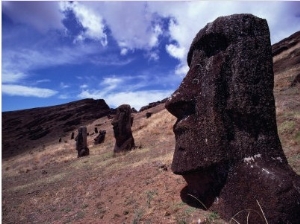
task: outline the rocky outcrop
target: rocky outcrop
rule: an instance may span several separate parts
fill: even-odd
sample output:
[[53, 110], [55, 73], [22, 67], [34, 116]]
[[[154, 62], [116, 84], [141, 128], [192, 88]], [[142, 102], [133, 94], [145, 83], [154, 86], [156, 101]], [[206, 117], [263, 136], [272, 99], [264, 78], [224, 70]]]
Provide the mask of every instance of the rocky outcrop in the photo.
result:
[[150, 103], [146, 106], [140, 107], [142, 108], [138, 111], [141, 112], [147, 110], [154, 107], [158, 105], [166, 102], [168, 98], [167, 98], [163, 99], [163, 100]]
[[132, 149], [135, 145], [134, 140], [132, 133], [131, 127], [133, 123], [133, 118], [131, 115], [131, 109], [130, 105], [124, 104], [117, 108], [117, 111], [115, 116], [111, 123], [113, 126], [114, 134], [116, 141], [114, 149], [114, 153], [116, 153], [124, 151], [128, 151]]
[[[2, 112], [2, 133], [3, 137], [2, 146], [3, 151], [2, 152], [3, 158], [9, 157], [15, 155], [42, 145], [44, 142], [48, 142], [54, 139], [58, 139], [62, 136], [67, 135], [72, 131], [82, 125], [86, 124], [99, 118], [110, 114], [111, 110], [103, 99], [96, 100], [90, 99], [85, 99], [60, 105], [47, 107], [36, 108], [25, 110], [6, 112]], [[20, 140], [22, 140], [22, 144], [20, 144]]]
[[278, 55], [283, 52], [289, 50], [295, 46], [300, 43], [300, 31], [297, 32], [286, 38], [285, 38], [277, 43], [273, 44], [272, 47], [272, 55], [273, 57]]
[[281, 146], [277, 131], [273, 89], [274, 81], [271, 44], [268, 25], [266, 20], [247, 14], [240, 14], [226, 17], [220, 17], [200, 30], [192, 42], [187, 59], [190, 69], [179, 87], [166, 102], [166, 109], [177, 118], [174, 128], [176, 144], [172, 165], [173, 172], [183, 176], [187, 183], [187, 188], [182, 191], [183, 200], [189, 201], [197, 199], [197, 203], [201, 202], [200, 206], [217, 211], [224, 219], [229, 220], [233, 217], [243, 224], [241, 212], [248, 210], [255, 211], [249, 217], [249, 223], [263, 223], [261, 207], [269, 223], [300, 223], [300, 213], [296, 214], [300, 209], [300, 179], [289, 166]]

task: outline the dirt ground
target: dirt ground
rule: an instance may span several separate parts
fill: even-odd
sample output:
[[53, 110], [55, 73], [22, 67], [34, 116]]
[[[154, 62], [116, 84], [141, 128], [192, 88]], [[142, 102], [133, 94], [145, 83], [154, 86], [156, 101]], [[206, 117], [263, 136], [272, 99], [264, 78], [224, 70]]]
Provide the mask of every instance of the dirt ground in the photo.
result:
[[[112, 127], [108, 118], [101, 118], [88, 125], [88, 131], [92, 132], [95, 126], [107, 132], [104, 144], [93, 145], [93, 140], [96, 136], [88, 136], [90, 156], [78, 159], [75, 149], [75, 141], [70, 139], [70, 135], [64, 137], [61, 143], [55, 142], [50, 143], [41, 142], [39, 147], [20, 155], [2, 161], [2, 223], [8, 223], [114, 223], [226, 223], [216, 213], [202, 210], [185, 204], [180, 197], [180, 192], [186, 185], [182, 176], [174, 175], [170, 169], [175, 142], [172, 127], [176, 119], [164, 109], [164, 104], [134, 115], [133, 134], [137, 148], [127, 153], [117, 155], [113, 155], [114, 140]], [[293, 169], [300, 175], [300, 90], [299, 85], [293, 88], [276, 93], [276, 98], [278, 129], [283, 148]], [[148, 120], [145, 115], [149, 111], [154, 113]]]
[[181, 201], [180, 192], [185, 186], [185, 182], [181, 176], [174, 175], [170, 169], [175, 141], [172, 130], [175, 118], [163, 109], [164, 104], [150, 110], [154, 113], [148, 120], [145, 115], [146, 111], [135, 115], [133, 129], [133, 134], [138, 147], [134, 150], [125, 154], [113, 155], [114, 138], [110, 121], [106, 118], [99, 119], [88, 126], [88, 130], [92, 130], [96, 126], [100, 129], [107, 131], [105, 142], [99, 145], [93, 145], [93, 136], [88, 137], [90, 156], [78, 159], [75, 149], [75, 141], [64, 138], [60, 144], [56, 142], [49, 146], [42, 145], [39, 149], [34, 149], [30, 152], [2, 162], [3, 189], [2, 194], [3, 223], [187, 223], [208, 220], [218, 220], [218, 215], [191, 207]]

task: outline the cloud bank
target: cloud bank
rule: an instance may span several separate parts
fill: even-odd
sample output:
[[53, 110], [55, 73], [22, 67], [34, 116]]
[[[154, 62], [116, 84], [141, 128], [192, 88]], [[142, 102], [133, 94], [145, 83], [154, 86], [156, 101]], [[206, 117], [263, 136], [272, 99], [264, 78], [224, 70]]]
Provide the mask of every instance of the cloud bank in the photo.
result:
[[[237, 13], [250, 13], [262, 18], [267, 19], [270, 29], [272, 43], [275, 43], [295, 32], [300, 30], [300, 2], [244, 2], [227, 1], [211, 2], [207, 1], [173, 2], [81, 2], [2, 2], [3, 33], [2, 66], [2, 91], [4, 95], [44, 97], [44, 98], [56, 96], [60, 99], [69, 99], [89, 97], [102, 98], [108, 101], [114, 106], [127, 101], [137, 108], [152, 101], [160, 100], [168, 96], [177, 86], [188, 70], [186, 58], [191, 42], [198, 31], [208, 23], [219, 17]], [[73, 72], [63, 73], [73, 66]], [[49, 80], [49, 82], [38, 82], [36, 80]], [[63, 68], [61, 73], [54, 69]], [[147, 70], [152, 70], [145, 75]]]

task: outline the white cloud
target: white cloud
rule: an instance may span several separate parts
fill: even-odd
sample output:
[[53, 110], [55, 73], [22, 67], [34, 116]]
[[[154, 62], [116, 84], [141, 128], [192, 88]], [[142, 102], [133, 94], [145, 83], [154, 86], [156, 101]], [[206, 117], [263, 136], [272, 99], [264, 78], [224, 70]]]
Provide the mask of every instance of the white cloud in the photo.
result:
[[41, 79], [43, 80], [39, 80], [35, 81], [36, 84], [43, 83], [48, 83], [52, 81], [49, 79]]
[[179, 76], [184, 77], [187, 73], [189, 70], [189, 68], [187, 64], [180, 63], [180, 64], [176, 66], [175, 70], [175, 74]]
[[[61, 3], [55, 2], [3, 2], [3, 11], [16, 22], [30, 25], [41, 32], [45, 32], [51, 29], [65, 30], [61, 22], [64, 15], [61, 10], [73, 10], [78, 22], [85, 28], [74, 40], [83, 44], [68, 46], [56, 45], [61, 39], [52, 40], [52, 35], [40, 43], [31, 44], [28, 48], [15, 46], [9, 41], [7, 47], [3, 48], [2, 57], [2, 82], [4, 83], [6, 94], [14, 93], [21, 94], [20, 88], [27, 94], [33, 95], [39, 90], [43, 90], [45, 95], [55, 94], [55, 91], [48, 89], [27, 87], [22, 85], [16, 85], [31, 75], [32, 70], [54, 66], [89, 62], [99, 65], [111, 65], [116, 66], [130, 64], [134, 59], [128, 56], [137, 49], [143, 50], [143, 55], [152, 60], [159, 61], [161, 54], [159, 44], [164, 44], [164, 48], [170, 56], [179, 60], [178, 65], [171, 68], [168, 72], [179, 76], [173, 77], [169, 74], [156, 77], [151, 71], [144, 78], [135, 76], [111, 77], [104, 78], [100, 83], [101, 91], [91, 89], [87, 90], [92, 81], [88, 82], [89, 86], [85, 85], [80, 86], [81, 91], [80, 95], [100, 97], [110, 101], [116, 106], [127, 97], [136, 104], [146, 105], [146, 91], [141, 91], [141, 87], [160, 85], [165, 81], [167, 90], [170, 86], [168, 82], [173, 82], [172, 78], [177, 80], [188, 72], [186, 58], [191, 42], [199, 30], [218, 17], [238, 13], [250, 13], [267, 19], [270, 28], [272, 41], [274, 43], [300, 29], [299, 17], [300, 13], [299, 3], [293, 2], [215, 2], [203, 1], [181, 2], [83, 2], [65, 2]], [[93, 42], [88, 44], [82, 40], [90, 39], [97, 40], [107, 49], [112, 46], [108, 42], [108, 29], [118, 45], [119, 49], [109, 49], [110, 55], [101, 54], [104, 50], [99, 50], [99, 46]], [[161, 100], [167, 91], [152, 90], [148, 102], [155, 101], [155, 95]], [[169, 18], [168, 25], [164, 19]], [[298, 19], [294, 18], [298, 12]]]
[[81, 90], [82, 89], [84, 89], [88, 88], [88, 85], [87, 84], [84, 84], [80, 85]]
[[[191, 2], [97, 2], [63, 3], [71, 6], [83, 26], [87, 28], [87, 31], [79, 37], [85, 39], [84, 35], [94, 38], [98, 37], [106, 38], [104, 21], [108, 28], [120, 47], [120, 54], [123, 56], [136, 49], [142, 49], [151, 52], [158, 46], [160, 36], [169, 36], [169, 42], [165, 46], [168, 53], [173, 57], [179, 59], [181, 64], [186, 63], [186, 56], [191, 43], [197, 32], [209, 22], [211, 22], [220, 16], [224, 16], [237, 13], [251, 13], [262, 18], [266, 18], [270, 27], [272, 44], [300, 29], [300, 24], [299, 19], [295, 21], [295, 15], [300, 14], [299, 3], [281, 2], [233, 2], [229, 1], [221, 2], [197, 1]], [[162, 18], [171, 18], [166, 30], [161, 24]], [[146, 54], [154, 59], [155, 54]]]
[[120, 54], [124, 56], [127, 55], [128, 51], [128, 49], [126, 48], [122, 48]]
[[154, 47], [158, 45], [158, 39], [159, 37], [163, 32], [159, 24], [156, 24], [152, 29], [152, 33], [150, 37], [149, 44], [150, 47]]
[[106, 103], [110, 105], [110, 107], [116, 108], [122, 104], [130, 104], [131, 107], [133, 107], [138, 110], [143, 106], [144, 106], [152, 102], [158, 101], [170, 96], [172, 94], [173, 90], [152, 90], [148, 91], [122, 92], [114, 92], [107, 94], [102, 94], [104, 93], [100, 90], [84, 90], [77, 96], [80, 98], [84, 98], [105, 99]]
[[[151, 76], [152, 72], [150, 71], [144, 71], [141, 75], [133, 76], [129, 75], [125, 76], [113, 76], [107, 77], [102, 80], [100, 84], [100, 88], [94, 88], [82, 89], [78, 96], [80, 98], [85, 98], [104, 99], [112, 107], [116, 107], [120, 105], [125, 103], [129, 104], [139, 110], [143, 106], [147, 105], [149, 103], [164, 99], [165, 98], [170, 96], [174, 90], [173, 85], [175, 82], [177, 86], [179, 80], [175, 78], [173, 74], [166, 74], [162, 75], [157, 73], [157, 74]], [[148, 88], [152, 85], [157, 87], [155, 90]], [[158, 85], [161, 87], [158, 89]]]
[[52, 96], [58, 93], [59, 92], [49, 89], [43, 88], [31, 87], [19, 85], [9, 85], [6, 84], [2, 85], [2, 93], [5, 94], [13, 96], [35, 97], [43, 98], [47, 98]]
[[148, 57], [150, 61], [153, 60], [154, 61], [158, 61], [159, 59], [159, 52], [155, 51], [151, 51], [153, 52], [148, 52], [147, 56], [148, 54], [147, 58]]
[[[180, 60], [180, 62], [176, 69], [176, 74], [181, 74], [185, 71], [186, 58], [191, 42], [200, 29], [201, 29], [208, 23], [214, 21], [217, 17], [229, 15], [237, 13], [250, 13], [259, 17], [267, 19], [271, 34], [271, 40], [273, 44], [299, 30], [300, 30], [300, 3], [282, 2], [227, 2], [191, 1], [193, 2], [149, 2], [148, 4], [150, 12], [154, 12], [163, 17], [170, 17], [171, 19], [168, 26], [171, 43], [166, 45], [166, 50], [171, 56]], [[173, 40], [177, 45], [172, 44]], [[296, 17], [298, 14], [298, 20]]]
[[65, 82], [60, 82], [60, 88], [65, 89], [71, 87], [69, 85], [64, 83]]
[[105, 93], [106, 93], [115, 89], [118, 87], [120, 87], [120, 86], [124, 81], [124, 77], [123, 79], [115, 77], [106, 77], [106, 79], [105, 77], [100, 85], [102, 86], [102, 92]]
[[187, 52], [186, 48], [184, 47], [179, 47], [173, 44], [169, 44], [167, 45], [166, 46], [166, 50], [171, 56], [180, 60], [185, 60]]
[[160, 25], [160, 22], [157, 16], [154, 12], [150, 12], [146, 2], [81, 2], [81, 4], [85, 6], [89, 13], [97, 12], [97, 15], [101, 15], [112, 34], [112, 35], [117, 42], [120, 49], [120, 55], [126, 55], [129, 51], [133, 51], [136, 49], [150, 50], [158, 45], [159, 41], [159, 36], [162, 35], [163, 31]]
[[60, 94], [58, 97], [58, 99], [68, 99], [72, 97], [68, 94]]
[[81, 34], [77, 36], [76, 41], [82, 41], [87, 38], [100, 41], [103, 47], [107, 45], [107, 36], [105, 32], [104, 33], [105, 27], [105, 25], [103, 19], [100, 14], [96, 12], [91, 8], [86, 6], [80, 2], [61, 2], [60, 5], [62, 10], [72, 10], [76, 16], [76, 17], [78, 21], [85, 29]]
[[27, 75], [26, 74], [21, 72], [22, 71], [15, 71], [14, 69], [10, 70], [4, 67], [6, 66], [2, 65], [3, 66], [2, 71], [2, 83], [16, 83], [27, 77]]
[[117, 85], [121, 83], [122, 81], [122, 79], [120, 78], [118, 78], [114, 76], [112, 77], [107, 77], [103, 79], [102, 85], [116, 86]]
[[[40, 46], [34, 46], [30, 49], [28, 48], [14, 49], [3, 49], [2, 54], [2, 83], [16, 83], [21, 81], [26, 78], [30, 75], [30, 71], [36, 69], [49, 67], [53, 66], [69, 64], [76, 64], [83, 63], [90, 60], [94, 63], [93, 59], [90, 59], [89, 56], [94, 54], [97, 50], [92, 46], [77, 46], [72, 48], [70, 47], [63, 47], [59, 46], [55, 48], [46, 48], [44, 49]], [[116, 62], [112, 59], [105, 58], [110, 61], [105, 61], [106, 64], [112, 63]], [[99, 63], [100, 59], [99, 61], [95, 61], [95, 63]]]

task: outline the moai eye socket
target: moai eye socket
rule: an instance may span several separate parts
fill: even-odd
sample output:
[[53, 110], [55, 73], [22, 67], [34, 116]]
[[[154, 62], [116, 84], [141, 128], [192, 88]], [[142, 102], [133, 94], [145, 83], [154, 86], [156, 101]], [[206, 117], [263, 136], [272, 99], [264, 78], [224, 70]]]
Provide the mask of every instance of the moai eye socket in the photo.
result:
[[204, 35], [199, 41], [197, 44], [197, 48], [198, 48], [204, 51], [207, 57], [210, 57], [215, 55], [220, 52], [225, 50], [228, 46], [229, 45], [227, 39], [224, 35], [216, 33], [214, 33], [212, 34]]

